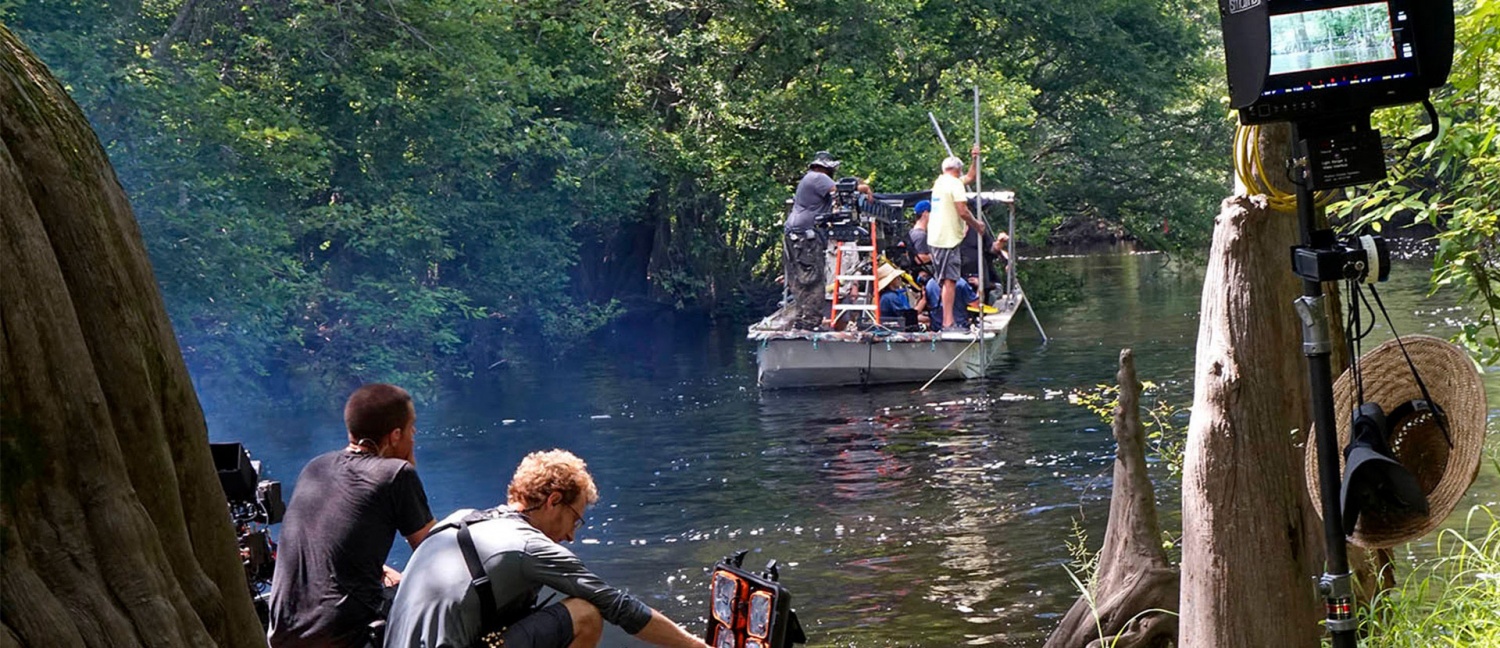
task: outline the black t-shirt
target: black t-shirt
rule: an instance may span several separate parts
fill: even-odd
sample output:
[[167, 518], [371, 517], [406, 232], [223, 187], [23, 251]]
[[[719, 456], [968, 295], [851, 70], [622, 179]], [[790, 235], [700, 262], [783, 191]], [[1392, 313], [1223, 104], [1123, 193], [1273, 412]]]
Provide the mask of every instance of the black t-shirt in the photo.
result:
[[311, 646], [364, 646], [369, 623], [380, 616], [382, 604], [382, 567], [397, 534], [408, 535], [420, 530], [433, 519], [421, 481], [412, 465], [403, 460], [338, 450], [315, 457], [300, 473], [284, 518], [270, 600], [270, 645], [276, 648]]
[[[971, 227], [966, 233], [959, 247], [961, 262], [961, 272], [966, 276], [973, 276], [978, 274], [978, 252], [975, 229]], [[1002, 266], [1006, 263], [1004, 253], [998, 254], [991, 252], [995, 241], [994, 237], [987, 228], [983, 234], [984, 255], [991, 268]], [[986, 281], [994, 281], [997, 277], [989, 276]]]

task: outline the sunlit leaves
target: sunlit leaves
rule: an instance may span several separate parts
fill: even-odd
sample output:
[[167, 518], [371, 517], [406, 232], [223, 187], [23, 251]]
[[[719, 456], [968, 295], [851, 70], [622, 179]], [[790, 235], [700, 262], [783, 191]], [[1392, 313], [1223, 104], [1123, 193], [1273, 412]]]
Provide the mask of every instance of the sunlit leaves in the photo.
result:
[[296, 371], [327, 386], [381, 375], [421, 386], [505, 353], [504, 344], [560, 351], [618, 315], [617, 296], [722, 310], [747, 307], [775, 274], [784, 203], [812, 151], [829, 148], [883, 192], [929, 188], [943, 154], [926, 117], [936, 113], [961, 156], [972, 140], [972, 86], [981, 87], [985, 187], [1017, 190], [1023, 227], [1035, 233], [1069, 214], [1091, 214], [1147, 231], [1162, 214], [1201, 211], [1223, 194], [1222, 124], [1204, 117], [1206, 42], [1202, 9], [1180, 0], [1061, 0], [1045, 3], [1002, 0], [964, 8], [915, 0], [571, 0], [280, 0], [269, 2], [86, 3], [79, 0], [29, 0], [4, 18], [53, 66], [95, 123], [132, 198], [189, 361], [216, 373]]
[[[1351, 193], [1349, 200], [1330, 206], [1335, 213], [1351, 218], [1351, 226], [1380, 230], [1381, 224], [1403, 216], [1438, 229], [1431, 287], [1456, 290], [1460, 299], [1474, 308], [1472, 321], [1464, 325], [1457, 337], [1486, 365], [1500, 365], [1500, 220], [1500, 147], [1495, 140], [1500, 124], [1500, 2], [1495, 0], [1480, 0], [1460, 9], [1456, 25], [1457, 47], [1448, 86], [1435, 91], [1432, 101], [1441, 119], [1437, 140], [1417, 150], [1400, 149], [1385, 181]], [[1396, 137], [1411, 137], [1430, 128], [1419, 109], [1408, 107], [1378, 112], [1374, 122], [1383, 132]]]

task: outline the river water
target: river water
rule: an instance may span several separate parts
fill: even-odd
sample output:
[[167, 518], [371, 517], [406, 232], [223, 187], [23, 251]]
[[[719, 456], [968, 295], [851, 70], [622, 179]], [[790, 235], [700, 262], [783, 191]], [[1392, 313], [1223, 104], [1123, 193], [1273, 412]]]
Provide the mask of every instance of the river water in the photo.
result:
[[[1002, 367], [986, 380], [876, 388], [763, 392], [756, 388], [754, 350], [740, 327], [671, 326], [616, 335], [563, 364], [537, 372], [516, 371], [419, 410], [418, 465], [435, 515], [501, 502], [511, 471], [525, 452], [556, 447], [571, 449], [588, 462], [602, 493], [573, 549], [598, 573], [695, 630], [701, 630], [706, 617], [707, 569], [717, 558], [748, 548], [747, 566], [777, 560], [812, 646], [1038, 646], [1078, 595], [1068, 575], [1071, 542], [1097, 550], [1105, 528], [1114, 446], [1107, 423], [1067, 399], [1068, 392], [1113, 382], [1120, 348], [1134, 348], [1140, 378], [1159, 386], [1145, 398], [1189, 406], [1202, 273], [1157, 254], [1106, 253], [1032, 260], [1064, 269], [1083, 280], [1084, 297], [1075, 304], [1038, 313], [1050, 339], [1045, 345], [1029, 321], [1017, 318]], [[345, 444], [340, 412], [230, 414], [205, 394], [212, 439], [243, 441], [290, 493], [297, 472], [309, 458]], [[1462, 313], [1425, 298], [1426, 264], [1402, 263], [1382, 292], [1401, 332], [1450, 335]], [[1155, 478], [1163, 528], [1180, 530], [1177, 484], [1160, 463]], [[1488, 464], [1458, 510], [1500, 499], [1500, 480]], [[1500, 416], [1500, 379], [1488, 374], [1492, 437]], [[611, 626], [603, 645], [639, 645]], [[399, 541], [390, 562], [402, 566], [410, 551]], [[1390, 337], [1381, 324], [1374, 341]]]

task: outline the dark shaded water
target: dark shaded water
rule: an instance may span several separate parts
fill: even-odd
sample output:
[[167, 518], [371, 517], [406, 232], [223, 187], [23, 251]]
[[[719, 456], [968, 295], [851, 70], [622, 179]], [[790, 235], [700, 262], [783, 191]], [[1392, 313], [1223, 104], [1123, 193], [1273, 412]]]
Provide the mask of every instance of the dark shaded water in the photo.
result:
[[[1044, 347], [1029, 321], [1017, 320], [1003, 368], [990, 380], [937, 384], [922, 394], [903, 387], [761, 393], [755, 385], [755, 356], [740, 327], [659, 329], [608, 341], [590, 354], [536, 376], [514, 369], [500, 381], [419, 410], [418, 462], [435, 514], [500, 502], [514, 464], [528, 451], [564, 446], [588, 460], [602, 494], [575, 549], [597, 572], [697, 631], [704, 623], [707, 566], [737, 549], [752, 549], [748, 564], [777, 559], [813, 645], [1038, 645], [1078, 595], [1065, 569], [1078, 526], [1097, 550], [1106, 516], [1113, 445], [1107, 426], [1089, 411], [1068, 403], [1067, 392], [1113, 381], [1119, 349], [1134, 348], [1140, 377], [1160, 385], [1155, 396], [1185, 406], [1190, 403], [1201, 274], [1152, 255], [1101, 254], [1039, 261], [1064, 267], [1085, 280], [1085, 300], [1063, 309], [1039, 313], [1052, 341]], [[209, 395], [209, 424], [214, 440], [242, 439], [288, 487], [309, 457], [345, 444], [339, 412], [259, 417], [216, 415]], [[1402, 331], [1448, 335], [1458, 313], [1422, 300], [1426, 267], [1407, 263], [1384, 293]], [[1162, 470], [1157, 481], [1164, 528], [1178, 529], [1176, 484]], [[1463, 506], [1500, 499], [1500, 483], [1487, 467]], [[604, 645], [634, 643], [613, 628]], [[1500, 384], [1490, 377], [1491, 405], [1500, 406]], [[402, 565], [409, 553], [399, 541], [391, 563]]]

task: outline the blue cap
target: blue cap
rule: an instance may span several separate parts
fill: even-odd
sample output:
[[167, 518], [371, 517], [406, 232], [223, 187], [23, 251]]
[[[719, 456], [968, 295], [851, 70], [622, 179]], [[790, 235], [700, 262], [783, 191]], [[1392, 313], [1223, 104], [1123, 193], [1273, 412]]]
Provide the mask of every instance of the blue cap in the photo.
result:
[[914, 213], [919, 215], [924, 212], [929, 212], [931, 209], [931, 202], [928, 200], [921, 200], [914, 207]]

